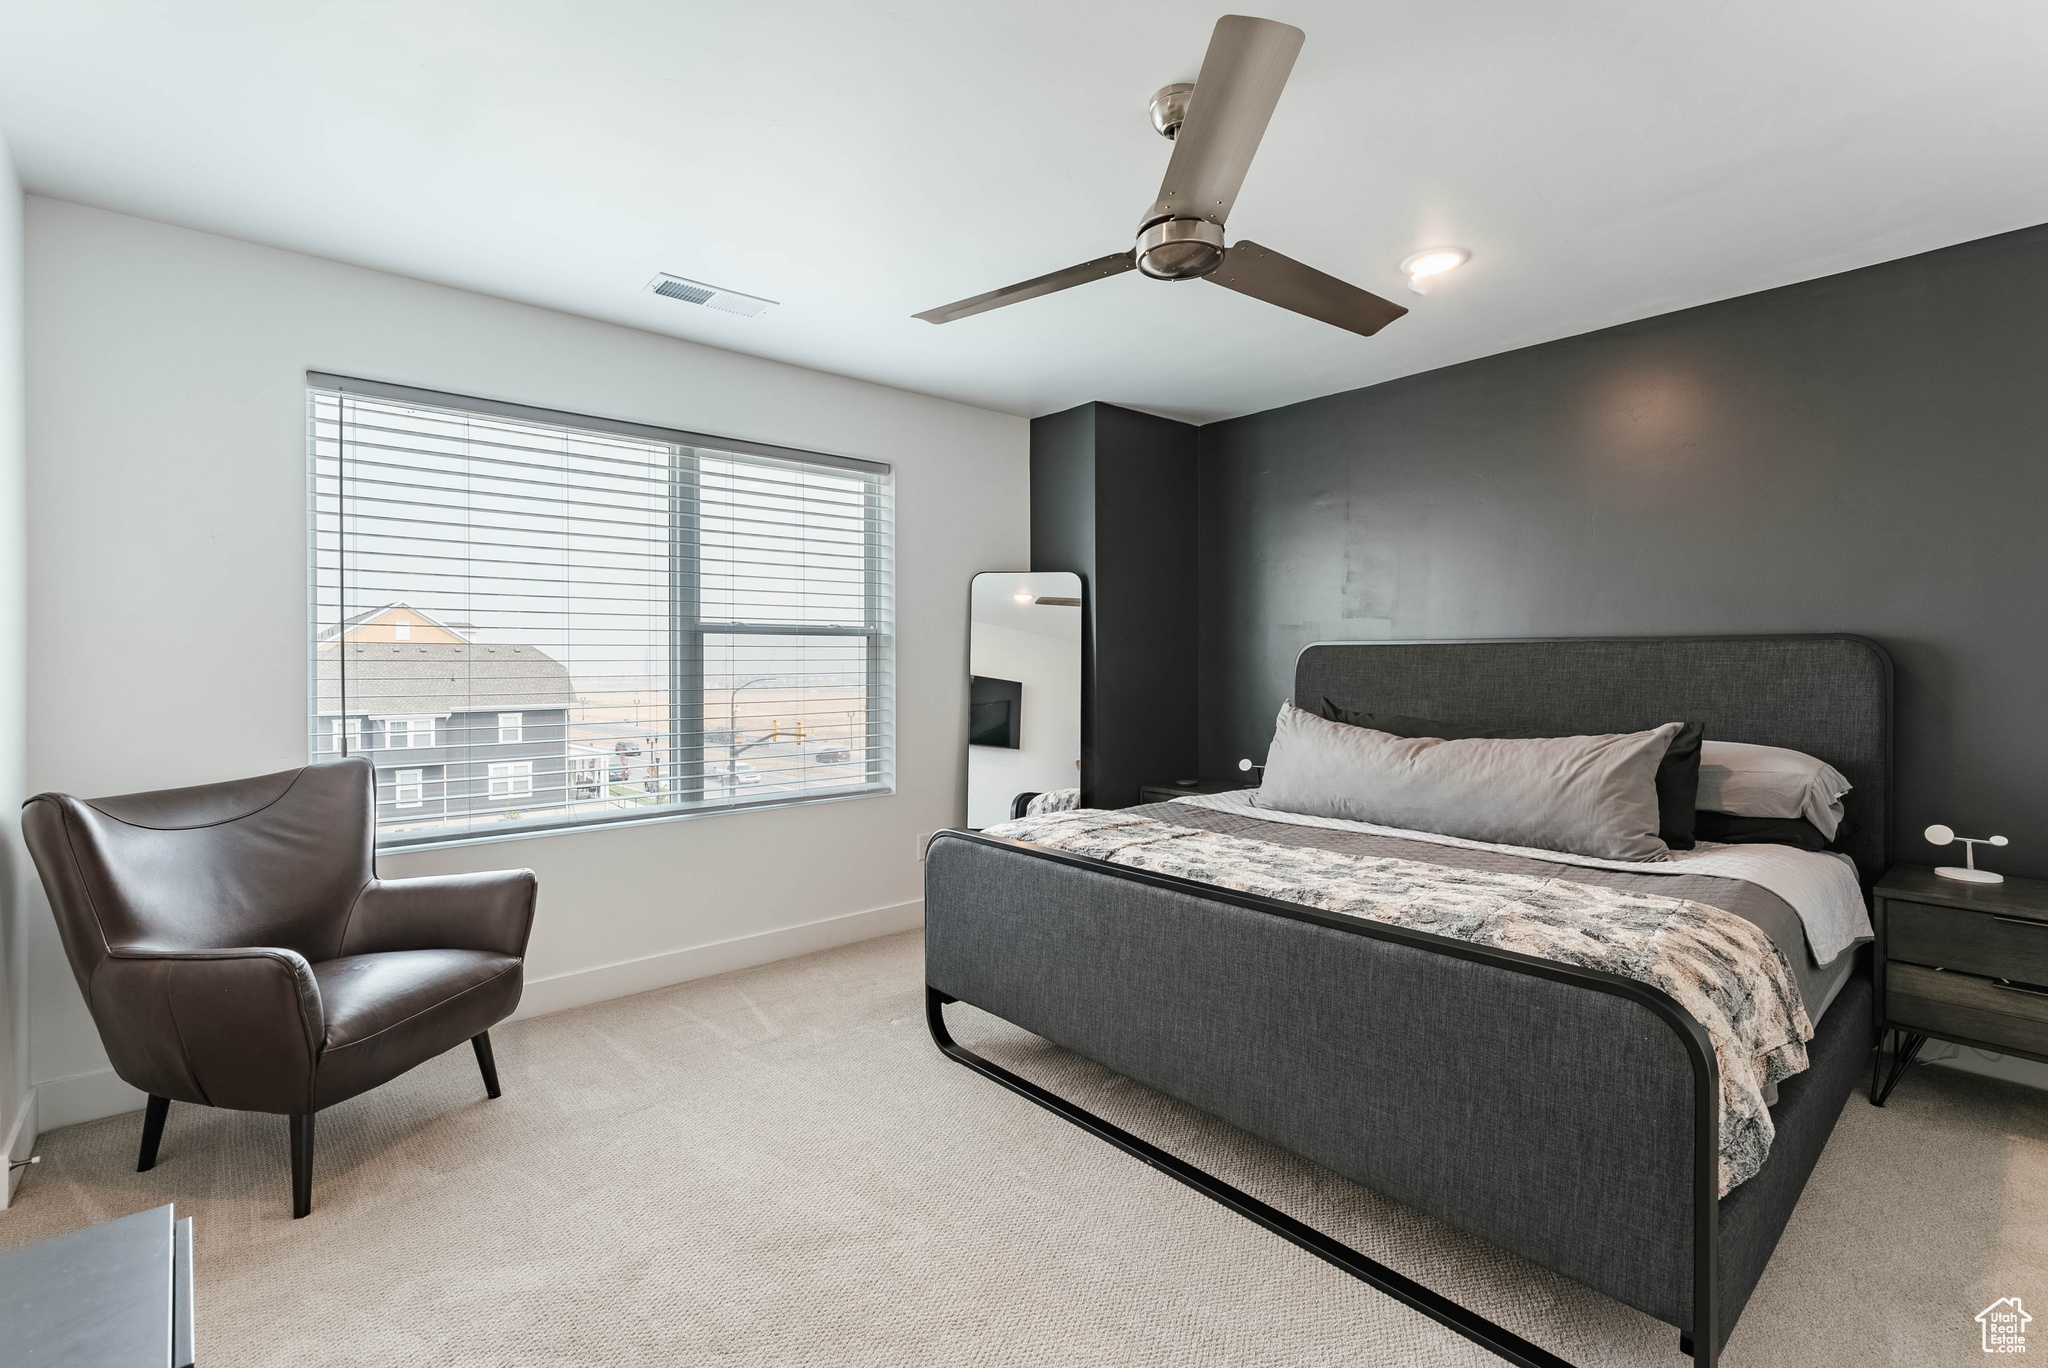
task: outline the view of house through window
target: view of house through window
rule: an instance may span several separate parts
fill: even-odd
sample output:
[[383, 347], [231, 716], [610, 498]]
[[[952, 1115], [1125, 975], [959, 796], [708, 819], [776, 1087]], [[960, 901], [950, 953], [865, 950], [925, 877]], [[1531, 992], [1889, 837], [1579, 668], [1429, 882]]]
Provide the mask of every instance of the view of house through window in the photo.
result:
[[729, 451], [699, 437], [313, 376], [309, 386], [313, 555], [311, 748], [315, 761], [360, 753], [378, 765], [378, 835], [385, 846], [885, 791], [892, 782], [892, 670], [889, 475], [881, 465], [751, 446]]

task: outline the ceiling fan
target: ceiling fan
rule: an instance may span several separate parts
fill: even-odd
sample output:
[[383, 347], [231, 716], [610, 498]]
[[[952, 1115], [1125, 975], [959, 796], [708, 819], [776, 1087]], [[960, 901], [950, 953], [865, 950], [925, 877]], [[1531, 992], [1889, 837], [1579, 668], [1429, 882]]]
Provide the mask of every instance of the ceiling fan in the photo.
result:
[[1246, 295], [1368, 337], [1406, 313], [1407, 309], [1246, 239], [1226, 248], [1223, 228], [1305, 38], [1301, 29], [1273, 21], [1228, 14], [1218, 21], [1195, 84], [1169, 85], [1155, 94], [1151, 104], [1154, 126], [1175, 144], [1158, 198], [1142, 218], [1134, 248], [916, 314], [915, 318], [942, 324], [1135, 269], [1152, 278], [1166, 280], [1205, 279]]

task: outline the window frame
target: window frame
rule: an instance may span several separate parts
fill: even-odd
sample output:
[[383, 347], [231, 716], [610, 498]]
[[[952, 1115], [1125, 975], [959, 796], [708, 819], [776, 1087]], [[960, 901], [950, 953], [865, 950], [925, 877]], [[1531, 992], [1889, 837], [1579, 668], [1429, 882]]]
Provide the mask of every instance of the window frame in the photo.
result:
[[[864, 620], [855, 625], [790, 622], [748, 623], [703, 620], [697, 611], [696, 574], [672, 568], [670, 581], [671, 703], [666, 748], [651, 753], [667, 780], [696, 795], [694, 801], [640, 811], [542, 816], [512, 824], [377, 833], [378, 850], [428, 849], [533, 837], [601, 827], [666, 822], [788, 806], [892, 796], [897, 792], [896, 775], [895, 471], [888, 462], [310, 371], [306, 371], [307, 414], [309, 599], [313, 662], [308, 685], [316, 737], [321, 716], [317, 665], [321, 638], [321, 466], [317, 438], [319, 398], [378, 400], [667, 444], [671, 449], [672, 491], [682, 486], [676, 476], [693, 474], [698, 454], [755, 458], [863, 476]], [[751, 801], [712, 798], [716, 760], [705, 763], [704, 639], [777, 637], [846, 637], [865, 642], [865, 730], [849, 741], [867, 760], [860, 781], [818, 792], [782, 792]], [[672, 499], [670, 546], [674, 563], [685, 540], [683, 497]], [[550, 808], [576, 805], [573, 756], [565, 764], [562, 799], [549, 799]], [[350, 730], [344, 755], [367, 750], [364, 736]], [[311, 749], [315, 762], [339, 757], [316, 743]], [[488, 807], [478, 807], [475, 817], [488, 818]], [[348, 714], [345, 683], [341, 709]]]
[[[383, 726], [384, 750], [403, 750], [429, 748], [436, 743], [437, 719], [431, 715], [404, 715], [379, 719]], [[406, 737], [404, 745], [394, 744], [394, 736]], [[402, 724], [404, 731], [393, 731]]]
[[[531, 799], [533, 795], [533, 761], [492, 762], [488, 765], [486, 775], [486, 800], [492, 802], [508, 802], [523, 798]], [[505, 792], [499, 793], [498, 788], [501, 778], [506, 784]]]
[[[392, 807], [398, 810], [408, 810], [425, 808], [425, 768], [409, 768], [392, 771]], [[407, 801], [404, 796], [406, 789], [411, 789], [414, 795], [411, 801]], [[411, 780], [406, 779], [408, 775], [413, 776]]]
[[497, 714], [496, 731], [496, 743], [509, 745], [514, 744], [524, 744], [524, 712], [501, 712]]

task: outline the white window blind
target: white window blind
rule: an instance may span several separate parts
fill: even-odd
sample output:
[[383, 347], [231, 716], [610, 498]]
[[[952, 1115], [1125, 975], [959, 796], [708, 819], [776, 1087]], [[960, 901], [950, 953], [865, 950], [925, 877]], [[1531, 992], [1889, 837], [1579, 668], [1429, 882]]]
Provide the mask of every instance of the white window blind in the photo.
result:
[[387, 847], [890, 791], [893, 781], [892, 492], [887, 466], [319, 375], [309, 377], [312, 549], [310, 750], [317, 761], [403, 748], [405, 804], [389, 779], [379, 785], [378, 838]]

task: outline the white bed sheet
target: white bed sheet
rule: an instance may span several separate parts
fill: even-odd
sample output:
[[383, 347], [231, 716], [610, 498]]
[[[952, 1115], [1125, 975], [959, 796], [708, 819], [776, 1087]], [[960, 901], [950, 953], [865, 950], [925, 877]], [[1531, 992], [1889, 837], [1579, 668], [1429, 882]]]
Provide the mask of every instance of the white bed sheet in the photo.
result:
[[1853, 861], [1840, 854], [1804, 851], [1784, 845], [1736, 845], [1702, 842], [1693, 851], [1673, 851], [1670, 861], [1644, 862], [1619, 861], [1533, 848], [1516, 847], [1353, 821], [1296, 814], [1259, 806], [1255, 800], [1257, 789], [1181, 797], [1172, 801], [1215, 810], [1244, 812], [1274, 822], [1374, 834], [1469, 849], [1497, 852], [1557, 863], [1646, 874], [1695, 874], [1743, 880], [1769, 890], [1785, 901], [1799, 917], [1816, 965], [1824, 967], [1874, 933]]

